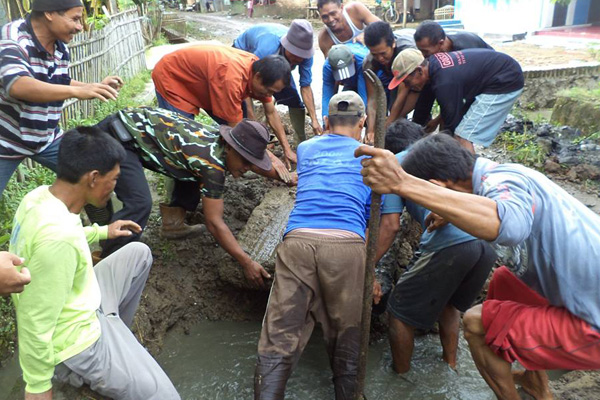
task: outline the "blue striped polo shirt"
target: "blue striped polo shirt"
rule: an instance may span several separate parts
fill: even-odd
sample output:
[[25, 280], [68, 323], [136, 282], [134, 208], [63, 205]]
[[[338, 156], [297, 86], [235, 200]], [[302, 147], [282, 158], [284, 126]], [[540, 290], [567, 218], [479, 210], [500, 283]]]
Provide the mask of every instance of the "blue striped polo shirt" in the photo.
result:
[[21, 158], [39, 153], [63, 134], [58, 126], [64, 101], [60, 101], [45, 103], [36, 103], [23, 101], [12, 98], [9, 94], [12, 85], [21, 77], [31, 77], [44, 82], [55, 84], [70, 85], [71, 79], [68, 72], [70, 57], [64, 42], [56, 41], [54, 55], [49, 54], [44, 48], [34, 34], [29, 15], [25, 18], [6, 24], [0, 30], [0, 158]]

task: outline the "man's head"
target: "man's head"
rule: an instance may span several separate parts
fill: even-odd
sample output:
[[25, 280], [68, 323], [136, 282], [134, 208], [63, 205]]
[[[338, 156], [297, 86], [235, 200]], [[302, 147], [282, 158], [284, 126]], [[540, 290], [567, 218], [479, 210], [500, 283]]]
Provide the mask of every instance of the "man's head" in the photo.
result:
[[268, 97], [282, 90], [290, 84], [291, 74], [291, 68], [289, 63], [283, 56], [277, 55], [270, 55], [254, 62], [252, 66], [252, 70], [253, 74], [251, 83], [252, 87], [252, 92], [255, 96], [262, 97]]
[[220, 126], [220, 132], [226, 143], [226, 158], [225, 162], [228, 171], [232, 174], [234, 178], [238, 178], [250, 169], [252, 165], [264, 170], [270, 170], [272, 165], [266, 151], [266, 148], [269, 141], [269, 133], [266, 127], [262, 124], [253, 120], [244, 119], [233, 128], [226, 125]]
[[358, 140], [366, 119], [365, 110], [365, 106], [360, 96], [356, 93], [352, 91], [344, 91], [333, 96], [329, 103], [329, 109], [327, 123], [329, 130], [333, 133], [339, 134], [348, 133], [348, 135]]
[[356, 72], [354, 55], [348, 46], [341, 44], [341, 45], [333, 45], [328, 54], [328, 60], [333, 72], [334, 79], [339, 82], [354, 76]]
[[31, 7], [32, 14], [32, 19], [41, 23], [55, 39], [65, 43], [69, 43], [75, 35], [83, 30], [82, 20], [83, 16], [83, 5], [81, 0], [34, 0]]
[[323, 24], [327, 26], [333, 33], [339, 33], [343, 31], [346, 23], [343, 14], [343, 6], [341, 0], [318, 0], [317, 4], [317, 8], [319, 12]]
[[306, 20], [298, 19], [293, 21], [288, 30], [287, 34], [283, 36], [280, 40], [285, 52], [285, 57], [292, 66], [296, 66], [306, 59], [308, 59], [312, 57], [314, 53], [313, 42], [313, 32], [312, 25]]
[[122, 145], [107, 133], [95, 127], [78, 127], [65, 133], [59, 148], [57, 170], [57, 179], [75, 186], [81, 191], [81, 196], [85, 197], [86, 203], [102, 208], [106, 205], [115, 186], [120, 172], [120, 163], [125, 159], [126, 154]]
[[421, 23], [417, 28], [414, 35], [415, 43], [424, 56], [427, 57], [437, 53], [451, 51], [451, 43], [446, 39], [446, 35], [441, 25], [434, 21], [429, 20]]
[[430, 135], [416, 142], [403, 160], [402, 167], [410, 174], [425, 180], [432, 180], [436, 183], [446, 187], [455, 188], [457, 183], [464, 187], [470, 187], [472, 174], [476, 158], [476, 156], [462, 146], [456, 139], [445, 133]]
[[392, 63], [396, 41], [391, 27], [388, 23], [381, 21], [377, 21], [367, 26], [364, 31], [364, 40], [365, 44], [369, 49], [373, 59], [383, 65], [388, 66]]
[[385, 143], [385, 148], [395, 154], [400, 153], [425, 136], [426, 134], [424, 130], [420, 125], [406, 119], [402, 118], [392, 123], [386, 130]]
[[428, 62], [419, 50], [413, 48], [409, 48], [401, 51], [396, 57], [392, 65], [392, 70], [394, 77], [388, 87], [391, 90], [395, 88], [401, 83], [403, 83], [412, 90], [419, 91], [426, 85], [429, 79], [428, 68]]

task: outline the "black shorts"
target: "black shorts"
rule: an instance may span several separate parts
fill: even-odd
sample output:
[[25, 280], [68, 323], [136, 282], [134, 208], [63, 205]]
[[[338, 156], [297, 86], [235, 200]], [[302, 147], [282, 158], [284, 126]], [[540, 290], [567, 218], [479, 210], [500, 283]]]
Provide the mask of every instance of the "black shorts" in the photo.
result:
[[387, 309], [390, 314], [401, 321], [413, 327], [426, 330], [432, 328], [446, 305], [449, 304], [464, 312], [470, 307], [479, 294], [487, 278], [496, 259], [496, 254], [492, 247], [484, 240], [473, 240], [449, 247], [436, 252], [416, 253], [411, 262], [407, 271], [401, 276], [388, 301]]

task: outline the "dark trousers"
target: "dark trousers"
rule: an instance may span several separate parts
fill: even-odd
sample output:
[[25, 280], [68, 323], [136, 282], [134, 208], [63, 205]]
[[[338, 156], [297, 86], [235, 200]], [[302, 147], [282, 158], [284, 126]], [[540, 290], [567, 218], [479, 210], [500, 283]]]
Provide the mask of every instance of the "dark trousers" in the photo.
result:
[[[123, 208], [109, 218], [111, 223], [117, 220], [131, 220], [137, 223], [144, 229], [148, 221], [152, 206], [151, 192], [144, 174], [144, 169], [134, 148], [126, 143], [123, 143], [126, 153], [126, 157], [120, 165], [120, 175], [114, 191], [118, 198], [123, 204]], [[140, 240], [141, 234], [135, 233], [129, 236], [106, 240], [102, 247], [102, 258], [106, 257], [127, 244], [131, 242]], [[109, 122], [119, 117], [112, 115], [101, 121], [96, 127], [116, 137]]]

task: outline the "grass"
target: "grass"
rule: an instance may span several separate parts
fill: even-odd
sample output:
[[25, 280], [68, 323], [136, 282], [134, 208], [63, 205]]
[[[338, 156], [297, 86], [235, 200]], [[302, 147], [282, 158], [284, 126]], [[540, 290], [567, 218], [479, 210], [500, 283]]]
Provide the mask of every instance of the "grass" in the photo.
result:
[[[597, 88], [593, 89], [589, 89], [581, 88], [577, 87], [561, 91], [558, 95], [568, 97], [574, 98], [580, 100], [584, 100], [595, 102], [600, 102], [600, 84]], [[600, 105], [597, 106], [600, 107]]]
[[498, 137], [497, 141], [499, 145], [503, 146], [504, 150], [508, 153], [511, 161], [532, 167], [538, 168], [542, 165], [546, 155], [544, 151], [539, 145], [536, 140], [536, 135], [525, 132], [521, 134], [514, 132], [502, 132]]
[[[0, 250], [7, 250], [11, 231], [13, 217], [23, 197], [32, 190], [41, 185], [51, 185], [55, 178], [54, 172], [39, 165], [29, 168], [21, 164], [18, 168], [24, 179], [20, 182], [17, 181], [17, 173], [13, 174], [0, 200]], [[127, 81], [120, 92], [118, 100], [105, 103], [97, 102], [93, 117], [70, 120], [67, 125], [66, 130], [82, 125], [94, 125], [109, 115], [128, 107], [133, 107], [142, 105], [135, 97], [143, 92], [151, 77], [150, 71], [146, 71]], [[14, 354], [16, 335], [16, 331], [14, 311], [10, 298], [0, 298], [0, 361], [7, 359]]]
[[598, 144], [600, 144], [600, 131], [588, 135], [584, 135], [574, 138], [572, 141], [573, 144], [580, 144], [583, 142], [590, 142]]

